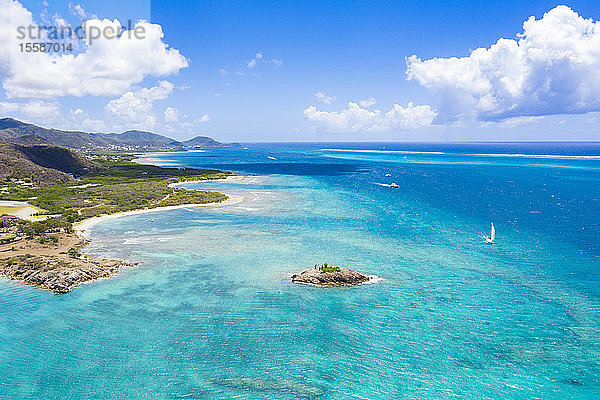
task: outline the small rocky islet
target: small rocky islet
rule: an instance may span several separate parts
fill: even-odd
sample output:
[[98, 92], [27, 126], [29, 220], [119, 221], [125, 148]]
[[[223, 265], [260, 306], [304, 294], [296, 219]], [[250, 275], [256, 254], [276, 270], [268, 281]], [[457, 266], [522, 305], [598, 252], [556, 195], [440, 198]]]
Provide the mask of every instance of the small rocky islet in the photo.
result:
[[320, 266], [317, 264], [312, 268], [310, 268], [298, 274], [292, 275], [291, 279], [292, 283], [305, 284], [323, 287], [346, 286], [353, 286], [370, 281], [370, 277], [366, 276], [348, 268], [333, 266], [328, 266], [326, 263]]

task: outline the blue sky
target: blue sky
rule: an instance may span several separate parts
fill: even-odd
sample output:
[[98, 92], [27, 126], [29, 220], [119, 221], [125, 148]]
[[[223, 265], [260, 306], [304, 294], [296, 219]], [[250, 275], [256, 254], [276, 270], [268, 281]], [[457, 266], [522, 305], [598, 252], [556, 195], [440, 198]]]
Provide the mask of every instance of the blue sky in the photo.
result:
[[[594, 64], [582, 66], [582, 61], [597, 58], [595, 35], [600, 36], [600, 3], [596, 1], [571, 1], [562, 9], [551, 1], [419, 2], [284, 2], [108, 1], [98, 2], [56, 1], [21, 1], [22, 8], [30, 11], [36, 24], [55, 23], [61, 18], [74, 26], [84, 19], [146, 20], [161, 27], [165, 37], [157, 41], [180, 53], [152, 55], [153, 63], [167, 65], [159, 74], [155, 68], [141, 66], [137, 75], [119, 82], [102, 83], [111, 88], [99, 92], [92, 88], [80, 91], [55, 86], [42, 91], [33, 74], [21, 77], [10, 68], [4, 74], [4, 91], [0, 93], [0, 113], [48, 126], [95, 131], [118, 131], [133, 128], [152, 130], [179, 139], [205, 134], [222, 140], [257, 141], [481, 140], [600, 140], [600, 101], [600, 85]], [[552, 9], [554, 13], [529, 29], [530, 42], [515, 50], [512, 45], [476, 59], [471, 51], [492, 46], [501, 38], [514, 39], [524, 31], [523, 24], [531, 15], [538, 22]], [[536, 45], [555, 30], [585, 24], [583, 37], [569, 36], [543, 49], [549, 55], [535, 58]], [[83, 73], [66, 67], [62, 78], [60, 70], [48, 74], [72, 86], [95, 79], [96, 70]], [[412, 79], [407, 79], [407, 59], [414, 54], [419, 59], [413, 62]], [[519, 63], [504, 66], [506, 59], [520, 59]], [[106, 57], [109, 47], [94, 57]], [[461, 57], [456, 65], [445, 59]], [[593, 21], [579, 22], [577, 15]], [[90, 54], [86, 62], [97, 62]], [[129, 70], [138, 68], [131, 60]], [[574, 54], [562, 54], [573, 47]]]

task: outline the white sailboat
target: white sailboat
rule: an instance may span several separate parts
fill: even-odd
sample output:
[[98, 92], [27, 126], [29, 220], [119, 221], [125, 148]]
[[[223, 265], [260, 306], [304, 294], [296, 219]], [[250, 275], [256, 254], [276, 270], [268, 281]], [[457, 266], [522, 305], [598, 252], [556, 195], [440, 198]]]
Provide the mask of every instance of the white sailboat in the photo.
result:
[[491, 230], [490, 235], [489, 237], [484, 235], [482, 235], [483, 239], [484, 239], [485, 243], [490, 244], [494, 244], [495, 238], [495, 228], [493, 223], [491, 223]]

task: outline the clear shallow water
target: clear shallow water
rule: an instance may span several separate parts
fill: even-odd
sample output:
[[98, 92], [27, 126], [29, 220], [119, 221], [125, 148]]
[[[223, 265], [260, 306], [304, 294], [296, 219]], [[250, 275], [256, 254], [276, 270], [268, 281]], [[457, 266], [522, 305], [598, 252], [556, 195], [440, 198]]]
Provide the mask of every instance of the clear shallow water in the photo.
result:
[[[600, 218], [599, 160], [585, 156], [600, 155], [599, 145], [523, 144], [418, 145], [364, 144], [293, 145], [273, 144], [190, 153], [152, 154], [147, 158], [169, 165], [220, 168], [256, 176], [237, 182], [218, 182], [190, 185], [244, 195], [248, 201], [230, 207], [190, 209], [122, 217], [95, 226], [88, 253], [145, 262], [109, 279], [85, 285], [62, 297], [0, 279], [0, 398], [54, 398], [337, 399], [458, 398], [477, 399], [594, 399], [600, 397]], [[288, 276], [317, 262], [342, 265], [385, 278], [382, 282], [353, 288], [327, 289], [290, 285]], [[488, 232], [491, 220], [498, 228], [498, 244], [485, 246], [478, 235]], [[544, 155], [540, 157], [506, 156], [511, 153]], [[375, 184], [397, 182], [399, 190]]]

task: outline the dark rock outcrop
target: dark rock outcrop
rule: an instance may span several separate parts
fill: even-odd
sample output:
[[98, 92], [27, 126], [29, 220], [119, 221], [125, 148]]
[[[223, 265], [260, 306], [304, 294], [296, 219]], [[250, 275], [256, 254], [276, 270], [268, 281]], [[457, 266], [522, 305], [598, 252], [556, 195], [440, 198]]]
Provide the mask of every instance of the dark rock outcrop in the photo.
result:
[[306, 270], [299, 274], [293, 275], [291, 281], [294, 283], [305, 284], [328, 287], [337, 286], [352, 286], [367, 282], [370, 278], [351, 269], [339, 267], [335, 270], [324, 272], [318, 268], [311, 268]]
[[9, 278], [22, 281], [27, 284], [51, 291], [57, 294], [67, 293], [79, 284], [110, 276], [118, 272], [121, 265], [133, 265], [117, 260], [100, 260], [78, 259], [68, 260], [39, 256], [34, 257], [19, 256], [8, 259], [0, 260], [0, 274]]

